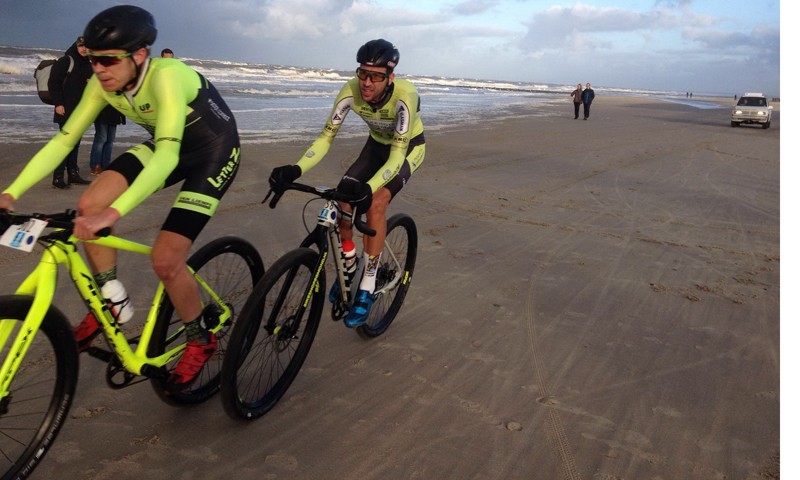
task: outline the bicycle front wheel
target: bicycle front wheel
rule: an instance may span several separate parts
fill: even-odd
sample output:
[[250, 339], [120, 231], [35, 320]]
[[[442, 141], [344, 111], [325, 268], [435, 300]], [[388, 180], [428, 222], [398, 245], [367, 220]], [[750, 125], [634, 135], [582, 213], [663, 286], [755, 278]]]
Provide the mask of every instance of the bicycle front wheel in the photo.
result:
[[255, 288], [231, 334], [228, 353], [223, 364], [222, 383], [222, 399], [226, 412], [233, 418], [255, 419], [261, 417], [274, 407], [296, 377], [309, 351], [318, 327], [324, 303], [325, 279], [323, 270], [321, 276], [316, 267], [319, 254], [308, 248], [298, 248], [286, 254], [270, 267]]
[[403, 302], [411, 281], [416, 259], [417, 247], [417, 229], [412, 217], [406, 214], [396, 214], [387, 221], [387, 233], [379, 267], [376, 274], [376, 284], [375, 291], [377, 296], [365, 324], [356, 328], [357, 333], [364, 338], [371, 338], [376, 337], [384, 333], [396, 316]]
[[[191, 404], [203, 402], [219, 391], [221, 367], [228, 348], [229, 334], [254, 286], [264, 273], [263, 261], [255, 247], [245, 240], [237, 237], [229, 236], [216, 239], [205, 245], [192, 255], [187, 263], [231, 311], [231, 315], [216, 334], [218, 345], [215, 355], [209, 359], [191, 388], [183, 392], [166, 394], [164, 387], [164, 379], [153, 379], [151, 383], [159, 396], [168, 403]], [[183, 323], [177, 314], [167, 294], [162, 299], [152, 339], [148, 349], [148, 355], [153, 358], [186, 342]], [[202, 305], [210, 305], [215, 302], [209, 291], [200, 287]], [[170, 371], [174, 369], [179, 359], [176, 358], [165, 367]]]
[[[42, 459], [56, 437], [67, 416], [76, 389], [78, 373], [78, 350], [70, 324], [57, 309], [51, 308], [47, 313], [39, 331], [29, 337], [30, 344], [16, 371], [7, 396], [0, 401], [0, 471], [5, 471], [2, 480], [27, 478]], [[0, 331], [18, 331], [32, 305], [32, 297], [20, 296], [1, 296], [0, 301]], [[5, 360], [14, 337], [12, 334], [0, 351], [0, 358]]]

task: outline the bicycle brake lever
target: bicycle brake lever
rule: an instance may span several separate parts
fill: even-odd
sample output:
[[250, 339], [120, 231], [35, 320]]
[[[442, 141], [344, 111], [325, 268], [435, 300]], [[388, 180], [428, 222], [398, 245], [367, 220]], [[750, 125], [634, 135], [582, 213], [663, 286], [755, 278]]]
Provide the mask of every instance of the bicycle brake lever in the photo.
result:
[[273, 192], [272, 188], [270, 188], [261, 203], [266, 203], [266, 202], [272, 194]]
[[[274, 190], [273, 192], [272, 188], [268, 194], [268, 198], [269, 197], [269, 193], [273, 193], [272, 199], [271, 199], [269, 203], [269, 207], [272, 209], [276, 208], [276, 206], [282, 196], [285, 192], [285, 190]], [[265, 200], [266, 202], [266, 197]]]

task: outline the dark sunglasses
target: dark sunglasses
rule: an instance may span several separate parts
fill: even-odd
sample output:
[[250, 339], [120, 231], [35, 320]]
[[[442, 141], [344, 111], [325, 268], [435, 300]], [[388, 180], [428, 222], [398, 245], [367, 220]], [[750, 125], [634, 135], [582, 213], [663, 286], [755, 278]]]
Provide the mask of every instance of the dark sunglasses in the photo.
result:
[[89, 61], [93, 66], [98, 64], [107, 67], [115, 65], [120, 63], [123, 59], [131, 56], [133, 52], [128, 52], [121, 54], [109, 54], [99, 55], [92, 53], [88, 54], [87, 57]]
[[388, 78], [389, 74], [381, 72], [365, 70], [357, 67], [356, 71], [356, 75], [360, 80], [365, 81], [369, 78], [373, 83], [378, 83], [383, 81]]

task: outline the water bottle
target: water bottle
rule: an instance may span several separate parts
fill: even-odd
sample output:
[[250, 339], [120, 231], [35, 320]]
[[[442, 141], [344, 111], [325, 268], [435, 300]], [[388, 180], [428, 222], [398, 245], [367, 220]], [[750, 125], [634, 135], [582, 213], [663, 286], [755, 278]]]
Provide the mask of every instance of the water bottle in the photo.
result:
[[346, 284], [349, 288], [349, 285], [357, 268], [356, 248], [354, 243], [352, 240], [346, 239], [342, 243], [344, 262], [344, 271], [346, 280]]
[[124, 324], [132, 318], [134, 311], [132, 304], [124, 286], [120, 281], [115, 279], [105, 283], [101, 289], [103, 296], [110, 305], [112, 309], [112, 314], [116, 319], [118, 324]]

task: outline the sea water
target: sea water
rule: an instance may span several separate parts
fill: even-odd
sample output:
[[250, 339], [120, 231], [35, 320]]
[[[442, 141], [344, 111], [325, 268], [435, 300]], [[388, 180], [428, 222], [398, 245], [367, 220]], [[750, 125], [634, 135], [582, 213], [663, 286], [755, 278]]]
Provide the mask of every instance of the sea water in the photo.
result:
[[[290, 140], [311, 141], [319, 134], [341, 86], [354, 75], [354, 71], [344, 71], [190, 58], [180, 58], [213, 83], [234, 113], [243, 143], [273, 142]], [[563, 115], [563, 106], [571, 102], [570, 93], [575, 86], [443, 77], [405, 74], [397, 72], [415, 85], [421, 97], [421, 114], [427, 131], [431, 132], [446, 126], [479, 122], [490, 116], [504, 116], [520, 105], [534, 106], [541, 115]], [[53, 107], [42, 103], [36, 94], [33, 72], [40, 60], [58, 58], [64, 52], [52, 49], [0, 46], [0, 143], [45, 142], [53, 136], [57, 128], [53, 121]], [[117, 129], [116, 145], [133, 145], [148, 137], [142, 128], [129, 121]], [[597, 88], [598, 95], [642, 95], [678, 98], [685, 92], [658, 92], [628, 89]], [[356, 115], [350, 115], [340, 132], [340, 136], [365, 135], [364, 125]], [[82, 142], [91, 143], [91, 127]]]

